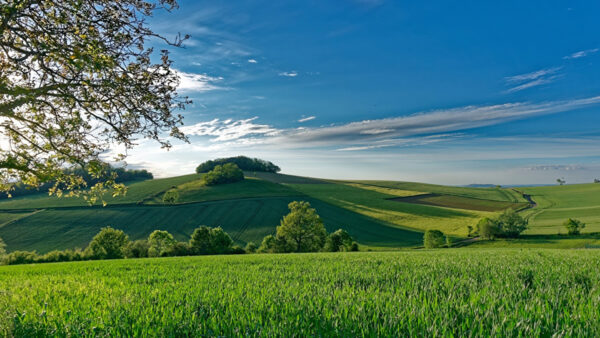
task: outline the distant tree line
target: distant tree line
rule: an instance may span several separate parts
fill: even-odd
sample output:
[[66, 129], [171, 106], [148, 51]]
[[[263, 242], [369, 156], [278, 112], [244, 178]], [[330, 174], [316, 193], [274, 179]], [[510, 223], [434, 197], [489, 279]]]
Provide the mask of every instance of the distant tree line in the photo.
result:
[[169, 232], [162, 230], [154, 230], [147, 239], [131, 241], [123, 231], [109, 227], [102, 228], [99, 233], [94, 236], [85, 250], [77, 249], [57, 250], [41, 255], [33, 251], [16, 251], [6, 254], [4, 242], [0, 238], [0, 262], [7, 265], [54, 262], [131, 258], [229, 254], [260, 253], [309, 252], [325, 251], [329, 252], [346, 251], [358, 251], [358, 245], [347, 232], [341, 229], [328, 235], [320, 218], [308, 202], [293, 202], [289, 204], [290, 213], [284, 217], [277, 229], [275, 236], [269, 235], [264, 238], [260, 247], [251, 242], [247, 244], [245, 249], [236, 245], [228, 234], [220, 227], [213, 228], [205, 226], [201, 226], [195, 229], [187, 242], [177, 241]]
[[[153, 174], [145, 170], [131, 170], [119, 167], [115, 168], [107, 164], [106, 172], [106, 176], [115, 175], [115, 183], [121, 183], [139, 180], [153, 179]], [[0, 192], [0, 199], [4, 199], [9, 198], [9, 193], [11, 197], [25, 196], [42, 192], [48, 192], [50, 188], [54, 186], [56, 182], [51, 181], [42, 184], [36, 188], [31, 188], [31, 186], [21, 182], [18, 182], [13, 185], [13, 189], [8, 193], [4, 192]], [[85, 168], [75, 168], [73, 169], [67, 169], [63, 170], [66, 175], [74, 175], [82, 177], [88, 187], [100, 182], [102, 178], [93, 177], [93, 175]]]
[[241, 170], [246, 171], [267, 172], [276, 173], [281, 170], [278, 166], [268, 161], [256, 158], [251, 158], [244, 156], [236, 156], [238, 157], [221, 158], [207, 161], [197, 166], [196, 171], [198, 173], [205, 173], [213, 170], [216, 166], [220, 165], [224, 165], [228, 163], [233, 163], [237, 165]]

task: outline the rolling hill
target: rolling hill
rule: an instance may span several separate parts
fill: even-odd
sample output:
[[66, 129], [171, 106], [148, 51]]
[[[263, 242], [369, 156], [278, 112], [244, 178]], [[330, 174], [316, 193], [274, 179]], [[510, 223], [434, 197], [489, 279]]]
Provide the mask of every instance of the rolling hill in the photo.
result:
[[[437, 229], [458, 238], [467, 236], [467, 226], [474, 226], [480, 218], [494, 215], [507, 208], [517, 209], [530, 218], [531, 228], [527, 233], [536, 234], [557, 233], [565, 217], [577, 217], [588, 223], [587, 232], [600, 230], [599, 203], [594, 198], [600, 191], [600, 185], [592, 185], [506, 189], [494, 187], [477, 188], [444, 186], [409, 182], [379, 181], [347, 181], [319, 179], [280, 174], [247, 172], [245, 181], [209, 187], [202, 184], [201, 175], [197, 174], [131, 183], [126, 197], [107, 198], [108, 206], [88, 206], [80, 199], [51, 197], [41, 194], [0, 201], [0, 236], [8, 244], [8, 250], [36, 250], [41, 253], [57, 249], [84, 247], [102, 226], [110, 226], [124, 230], [133, 239], [145, 238], [153, 230], [160, 229], [169, 231], [179, 240], [186, 240], [195, 227], [202, 225], [222, 226], [238, 244], [243, 245], [251, 241], [258, 244], [266, 234], [273, 234], [282, 217], [288, 212], [287, 203], [296, 200], [308, 200], [321, 216], [328, 231], [344, 228], [362, 245], [372, 249], [414, 247], [421, 244], [423, 230]], [[178, 190], [180, 197], [176, 204], [169, 205], [162, 202], [162, 193], [172, 189]], [[526, 209], [528, 203], [521, 193], [530, 194], [538, 204], [534, 209]]]

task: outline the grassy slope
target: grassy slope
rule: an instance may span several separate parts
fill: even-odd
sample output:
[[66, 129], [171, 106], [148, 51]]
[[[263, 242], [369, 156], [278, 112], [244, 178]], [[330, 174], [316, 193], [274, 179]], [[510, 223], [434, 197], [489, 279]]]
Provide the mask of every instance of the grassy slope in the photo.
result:
[[523, 213], [529, 217], [530, 225], [530, 229], [526, 233], [533, 234], [549, 234], [566, 233], [566, 231], [562, 226], [562, 222], [568, 218], [574, 218], [582, 220], [587, 225], [583, 232], [600, 232], [600, 184], [577, 184], [575, 185], [553, 186], [520, 188], [524, 193], [530, 194], [533, 199], [538, 205], [534, 208]]
[[404, 203], [388, 200], [396, 196], [376, 191], [358, 188], [347, 184], [299, 184], [290, 186], [299, 191], [313, 197], [363, 215], [377, 219], [401, 228], [416, 230], [437, 229], [449, 234], [461, 236], [467, 236], [467, 225], [473, 226], [482, 217], [491, 215], [491, 213], [484, 212], [442, 208], [420, 204]]
[[596, 250], [442, 250], [389, 253], [357, 253], [215, 256], [83, 262], [0, 267], [0, 318], [0, 335], [23, 337], [68, 336], [282, 336], [360, 337], [365, 336], [453, 336], [544, 337], [559, 336], [596, 337], [600, 335], [600, 256]]

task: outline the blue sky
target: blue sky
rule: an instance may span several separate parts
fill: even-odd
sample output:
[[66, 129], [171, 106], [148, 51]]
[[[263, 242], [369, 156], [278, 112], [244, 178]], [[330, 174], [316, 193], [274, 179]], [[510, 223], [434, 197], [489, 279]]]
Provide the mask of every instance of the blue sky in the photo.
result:
[[179, 10], [157, 15], [149, 21], [152, 28], [169, 37], [179, 32], [192, 35], [184, 48], [172, 50], [173, 66], [182, 76], [179, 91], [195, 101], [185, 112], [185, 130], [192, 144], [177, 143], [168, 153], [154, 143], [142, 141], [127, 161], [133, 167], [146, 167], [160, 177], [190, 173], [198, 163], [212, 158], [242, 154], [271, 160], [281, 166], [285, 173], [331, 178], [393, 179], [449, 184], [491, 183], [496, 184], [552, 183], [561, 176], [570, 183], [589, 182], [600, 175], [600, 23], [600, 3], [591, 1], [514, 1], [457, 3], [449, 1], [318, 0], [305, 1], [181, 1]]

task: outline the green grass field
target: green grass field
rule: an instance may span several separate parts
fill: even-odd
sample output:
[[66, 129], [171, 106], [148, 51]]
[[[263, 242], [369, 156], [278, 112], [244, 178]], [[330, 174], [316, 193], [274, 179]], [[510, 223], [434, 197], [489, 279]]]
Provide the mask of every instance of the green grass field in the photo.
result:
[[528, 217], [530, 224], [530, 229], [526, 233], [533, 234], [549, 234], [566, 233], [566, 229], [563, 228], [562, 223], [568, 218], [576, 218], [586, 223], [586, 227], [582, 232], [600, 232], [600, 184], [576, 184], [572, 185], [518, 188], [529, 195], [538, 203], [536, 207], [523, 213]]
[[0, 335], [26, 337], [57, 336], [328, 336], [457, 336], [592, 337], [600, 335], [600, 256], [596, 250], [480, 250], [411, 251], [392, 253], [351, 253], [220, 256], [82, 262], [0, 267]]

